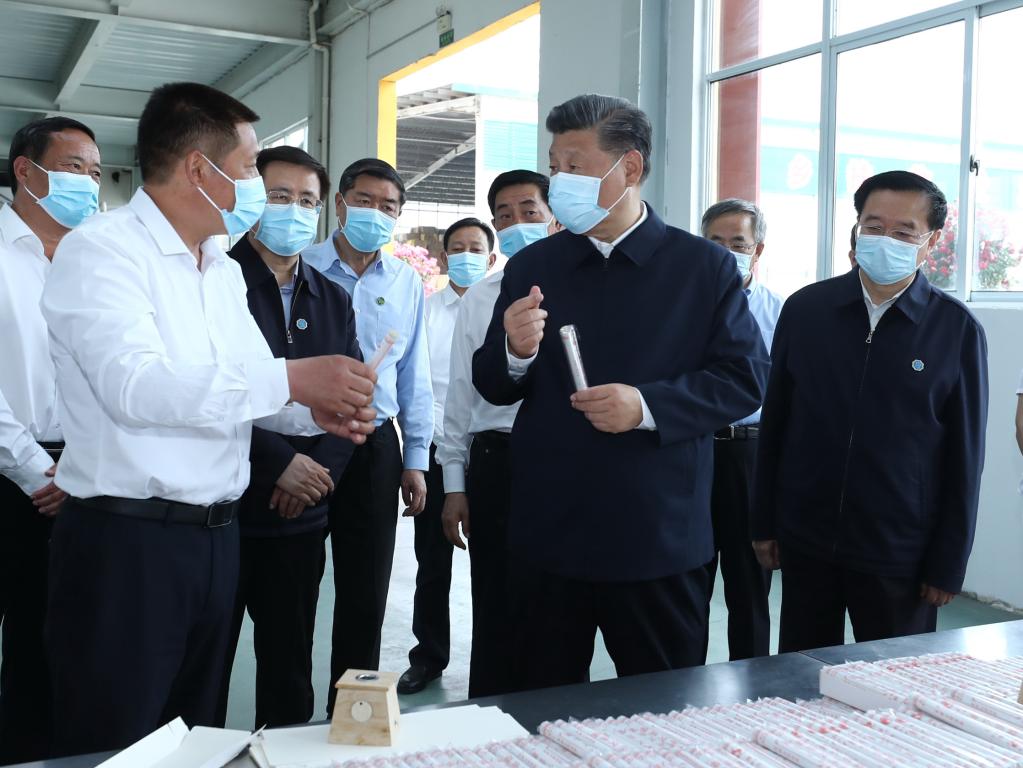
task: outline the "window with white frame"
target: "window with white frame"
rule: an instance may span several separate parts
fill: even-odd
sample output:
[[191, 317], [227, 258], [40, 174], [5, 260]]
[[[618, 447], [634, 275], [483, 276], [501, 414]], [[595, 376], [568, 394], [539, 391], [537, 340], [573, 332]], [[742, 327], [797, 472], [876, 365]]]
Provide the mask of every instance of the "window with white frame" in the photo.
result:
[[297, 147], [302, 149], [308, 151], [308, 120], [303, 120], [282, 131], [265, 138], [261, 143], [261, 148], [265, 149], [280, 146], [288, 146]]
[[949, 214], [941, 239], [922, 269], [933, 283], [970, 300], [1023, 297], [1023, 99], [1018, 98], [1016, 46], [1023, 37], [1023, 0], [938, 2], [927, 0], [715, 0], [709, 52], [706, 204], [733, 195], [757, 201], [767, 217], [769, 251], [760, 271], [764, 283], [783, 293], [849, 269], [850, 239], [855, 220], [852, 197], [859, 184], [870, 175], [892, 169], [909, 169], [936, 182], [949, 200]]

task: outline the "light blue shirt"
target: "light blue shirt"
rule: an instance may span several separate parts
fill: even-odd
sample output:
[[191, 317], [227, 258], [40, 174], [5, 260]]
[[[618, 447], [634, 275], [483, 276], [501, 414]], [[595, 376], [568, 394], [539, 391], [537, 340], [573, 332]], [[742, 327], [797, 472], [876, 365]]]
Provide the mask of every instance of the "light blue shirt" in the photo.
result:
[[360, 344], [364, 358], [369, 361], [390, 330], [397, 331], [398, 339], [377, 368], [378, 379], [374, 395], [378, 426], [387, 419], [396, 417], [402, 432], [405, 469], [427, 470], [430, 448], [434, 431], [434, 408], [428, 349], [424, 327], [424, 293], [422, 280], [414, 269], [397, 258], [381, 253], [360, 277], [340, 259], [333, 239], [339, 234], [336, 229], [330, 238], [303, 251], [301, 257], [331, 280], [344, 288], [352, 298]]
[[[755, 278], [744, 291], [748, 299], [749, 308], [760, 329], [765, 346], [771, 351], [774, 333], [783, 304], [784, 299], [757, 282]], [[761, 409], [758, 408], [756, 412], [734, 423], [743, 426], [758, 425], [760, 421]]]
[[285, 327], [290, 329], [291, 319], [291, 312], [296, 280], [295, 274], [293, 274], [289, 283], [285, 285], [279, 286], [283, 306], [285, 321]]

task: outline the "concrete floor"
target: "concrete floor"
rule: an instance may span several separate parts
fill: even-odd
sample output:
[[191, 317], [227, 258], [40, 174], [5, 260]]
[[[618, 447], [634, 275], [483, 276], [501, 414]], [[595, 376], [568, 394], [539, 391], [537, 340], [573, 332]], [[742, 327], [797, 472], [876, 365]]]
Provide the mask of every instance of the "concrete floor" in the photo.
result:
[[[416, 571], [416, 563], [413, 548], [413, 523], [411, 518], [399, 518], [395, 557], [381, 652], [381, 669], [401, 673], [408, 665], [407, 654], [414, 641], [411, 629], [412, 601]], [[468, 555], [456, 549], [454, 557], [451, 597], [452, 648], [450, 664], [442, 678], [417, 695], [401, 698], [403, 706], [462, 700], [466, 698], [471, 631], [471, 612]], [[252, 729], [254, 716], [254, 681], [255, 663], [252, 648], [251, 625], [246, 618], [233, 671], [228, 716], [228, 727]], [[326, 572], [322, 583], [314, 645], [314, 679], [316, 687], [316, 720], [324, 717], [328, 680], [333, 597], [332, 569], [328, 555]], [[961, 596], [939, 612], [938, 629], [948, 629], [1015, 619], [1021, 617]], [[728, 661], [726, 630], [727, 615], [720, 578], [718, 578], [711, 606], [708, 664]], [[614, 667], [598, 635], [590, 677], [594, 680], [614, 677]], [[780, 579], [776, 580], [771, 596], [772, 618], [772, 648], [776, 648], [781, 596]], [[847, 642], [853, 642], [851, 631], [847, 629]]]

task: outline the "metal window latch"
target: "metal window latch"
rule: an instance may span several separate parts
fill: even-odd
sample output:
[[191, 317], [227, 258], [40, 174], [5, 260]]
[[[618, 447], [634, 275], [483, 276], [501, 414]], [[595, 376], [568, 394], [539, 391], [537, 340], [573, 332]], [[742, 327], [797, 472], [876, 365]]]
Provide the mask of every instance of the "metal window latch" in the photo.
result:
[[979, 162], [976, 156], [971, 154], [969, 162], [969, 171], [975, 175], [979, 176]]

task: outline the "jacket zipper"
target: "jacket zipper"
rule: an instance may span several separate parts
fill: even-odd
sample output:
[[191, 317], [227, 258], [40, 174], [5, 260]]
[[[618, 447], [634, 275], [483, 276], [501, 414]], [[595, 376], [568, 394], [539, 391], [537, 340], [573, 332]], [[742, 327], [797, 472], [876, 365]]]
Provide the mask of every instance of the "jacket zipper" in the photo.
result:
[[[845, 495], [852, 449], [856, 430], [856, 422], [869, 362], [872, 340], [884, 316], [878, 322], [869, 332], [865, 342], [867, 346], [853, 414], [853, 419], [848, 440], [841, 485], [840, 500], [836, 529], [836, 535], [839, 531], [843, 516]], [[833, 543], [832, 556], [837, 555], [838, 539], [836, 538]]]
[[[296, 287], [291, 300], [291, 309], [290, 316], [293, 320], [298, 297], [304, 284], [303, 282], [299, 282]], [[286, 338], [288, 345], [293, 344], [293, 338], [290, 326], [290, 322], [286, 322], [285, 325]]]

